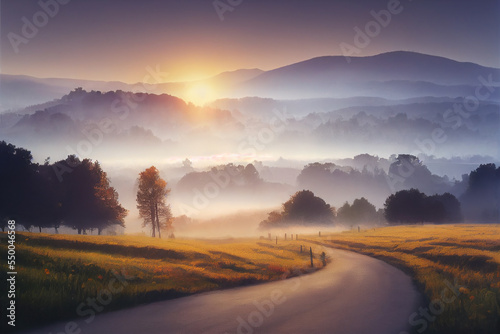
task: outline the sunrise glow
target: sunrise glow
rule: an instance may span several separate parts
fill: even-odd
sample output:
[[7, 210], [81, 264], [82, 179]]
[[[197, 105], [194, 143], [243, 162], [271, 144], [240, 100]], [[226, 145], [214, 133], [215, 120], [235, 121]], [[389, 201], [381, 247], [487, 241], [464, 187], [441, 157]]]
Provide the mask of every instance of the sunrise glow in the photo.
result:
[[202, 105], [215, 99], [215, 92], [213, 88], [209, 85], [204, 83], [194, 83], [188, 90], [186, 96], [186, 100], [196, 105]]
[[0, 265], [5, 285], [0, 303], [4, 313], [0, 333], [90, 333], [94, 334], [235, 333], [429, 333], [500, 334], [500, 204], [500, 0], [437, 0], [271, 0], [135, 0], [0, 0]]

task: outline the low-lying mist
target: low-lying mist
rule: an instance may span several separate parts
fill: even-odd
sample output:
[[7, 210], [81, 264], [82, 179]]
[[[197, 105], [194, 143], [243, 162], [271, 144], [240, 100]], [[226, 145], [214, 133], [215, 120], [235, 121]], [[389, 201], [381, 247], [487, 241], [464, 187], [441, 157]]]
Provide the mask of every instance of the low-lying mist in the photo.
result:
[[[0, 139], [30, 150], [36, 163], [55, 162], [72, 155], [99, 161], [119, 195], [119, 200], [129, 213], [125, 220], [127, 233], [146, 232], [136, 209], [137, 178], [140, 172], [151, 166], [157, 167], [171, 190], [167, 199], [174, 217], [187, 216], [190, 220], [188, 230], [183, 224], [176, 233], [197, 236], [259, 235], [258, 225], [272, 209], [279, 207], [299, 190], [310, 190], [336, 209], [363, 196], [378, 209], [383, 208], [386, 197], [399, 190], [416, 187], [429, 196], [447, 191], [458, 197], [466, 190], [467, 179], [463, 177], [480, 164], [499, 161], [499, 103], [496, 99], [481, 100], [467, 116], [456, 112], [455, 106], [465, 106], [465, 98], [421, 97], [399, 100], [368, 96], [343, 99], [275, 100], [256, 97], [219, 101], [200, 107], [168, 94], [137, 94], [121, 91], [86, 91], [80, 88], [72, 91], [60, 99], [0, 115]], [[403, 154], [414, 156], [416, 160], [412, 173], [405, 175]]]
[[[364, 197], [378, 209], [383, 209], [385, 200], [390, 194], [403, 189], [418, 188], [428, 195], [447, 192], [460, 196], [466, 189], [467, 179], [453, 179], [445, 175], [434, 174], [422, 161], [414, 160], [415, 170], [413, 174], [402, 179], [398, 170], [410, 159], [418, 159], [414, 157], [402, 155], [382, 158], [365, 154], [353, 158], [334, 160], [327, 162], [288, 161], [283, 159], [272, 162], [265, 162], [216, 164], [206, 167], [199, 167], [187, 159], [179, 163], [157, 165], [161, 176], [167, 181], [170, 192], [167, 197], [174, 219], [174, 232], [175, 236], [212, 238], [221, 237], [267, 236], [267, 232], [259, 230], [259, 223], [267, 218], [267, 213], [278, 210], [296, 192], [305, 189], [311, 190], [337, 210], [345, 203]], [[103, 168], [107, 171], [112, 186], [116, 188], [121, 203], [130, 212], [126, 218], [126, 233], [150, 232], [142, 226], [142, 221], [136, 208], [137, 176], [149, 165], [122, 167], [118, 164], [103, 164]], [[479, 165], [482, 159], [478, 157], [470, 160], [458, 159], [453, 160], [428, 158], [430, 163], [440, 164], [438, 170], [453, 170], [453, 166], [468, 173]], [[318, 229], [328, 231], [350, 229], [354, 227], [336, 220], [332, 226], [296, 227], [276, 230], [270, 233], [297, 233], [290, 230], [317, 234]]]

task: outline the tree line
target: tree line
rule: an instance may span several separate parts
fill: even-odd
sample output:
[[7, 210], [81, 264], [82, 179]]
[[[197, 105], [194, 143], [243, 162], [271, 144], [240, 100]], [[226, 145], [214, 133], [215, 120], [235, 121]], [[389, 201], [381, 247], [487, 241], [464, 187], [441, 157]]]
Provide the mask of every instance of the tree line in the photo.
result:
[[448, 193], [438, 195], [428, 196], [416, 189], [398, 191], [387, 198], [383, 209], [376, 210], [375, 206], [364, 198], [355, 199], [352, 204], [346, 203], [337, 210], [308, 190], [303, 190], [296, 193], [287, 201], [282, 204], [282, 211], [273, 211], [268, 214], [268, 218], [260, 223], [260, 229], [279, 228], [294, 225], [307, 226], [328, 225], [332, 226], [336, 223], [358, 224], [367, 223], [381, 223], [386, 221], [392, 224], [407, 224], [428, 222], [433, 223], [446, 223], [459, 222], [463, 220], [460, 203], [456, 197]]
[[119, 203], [118, 194], [111, 185], [108, 177], [101, 167], [98, 161], [87, 159], [82, 160], [73, 155], [51, 164], [48, 158], [44, 164], [33, 163], [33, 158], [31, 152], [1, 140], [0, 145], [0, 219], [0, 228], [4, 229], [8, 220], [16, 220], [17, 224], [29, 230], [36, 226], [41, 233], [42, 228], [54, 228], [57, 234], [59, 226], [66, 226], [75, 230], [80, 234], [84, 234], [88, 231], [95, 230], [100, 234], [105, 228], [115, 225], [124, 227], [124, 222], [127, 212]]
[[[87, 159], [82, 160], [72, 154], [65, 159], [51, 164], [48, 158], [43, 164], [33, 163], [32, 152], [0, 140], [0, 228], [3, 232], [9, 220], [15, 220], [18, 225], [29, 231], [35, 227], [41, 232], [43, 228], [54, 228], [56, 234], [62, 225], [76, 230], [78, 234], [85, 234], [89, 231], [97, 230], [98, 234], [110, 226], [118, 226], [125, 227], [124, 220], [128, 212], [119, 202], [118, 193], [110, 184], [109, 178], [98, 162]], [[136, 200], [140, 216], [143, 220], [143, 227], [151, 227], [153, 237], [157, 236], [161, 238], [161, 230], [166, 231], [168, 237], [173, 237], [172, 218], [170, 206], [166, 204], [166, 198], [170, 191], [167, 187], [167, 182], [161, 178], [158, 170], [153, 166], [139, 173], [139, 182]]]
[[[273, 211], [268, 214], [268, 218], [260, 223], [260, 229], [278, 228], [293, 225], [333, 225], [335, 221], [352, 224], [381, 222], [385, 219], [389, 224], [442, 223], [456, 223], [464, 221], [484, 223], [500, 223], [500, 167], [496, 168], [495, 164], [482, 164], [467, 176], [468, 183], [465, 191], [459, 199], [449, 192], [429, 196], [415, 188], [401, 190], [388, 196], [385, 201], [383, 209], [376, 210], [375, 206], [363, 197], [359, 199], [355, 199], [351, 205], [347, 202], [337, 210], [329, 205], [322, 199], [309, 190], [303, 190], [296, 193], [287, 201], [282, 204], [282, 211]], [[411, 156], [404, 156], [403, 158], [416, 160], [418, 158]]]
[[403, 190], [389, 196], [386, 200], [384, 205], [385, 211], [385, 218], [390, 223], [419, 223], [423, 222], [440, 223], [452, 223], [461, 222], [463, 219], [461, 208], [461, 204], [455, 196], [449, 193], [445, 193], [441, 195], [437, 195], [428, 196], [417, 189], [413, 188], [409, 190]]
[[[112, 226], [123, 226], [127, 211], [119, 203], [118, 194], [98, 162], [70, 155], [66, 159], [51, 163], [48, 158], [43, 164], [33, 163], [31, 152], [0, 140], [0, 227], [3, 231], [9, 220], [14, 220], [28, 231], [37, 226], [40, 231], [44, 228], [54, 228], [56, 232], [60, 226], [70, 227], [80, 234], [97, 229], [98, 235], [106, 228]], [[283, 204], [281, 211], [274, 211], [260, 224], [261, 228], [314, 224], [325, 225], [333, 224], [335, 220], [355, 224], [370, 222], [380, 222], [384, 219], [390, 223], [415, 223], [424, 222], [439, 223], [467, 221], [488, 223], [500, 222], [500, 167], [485, 163], [465, 177], [467, 184], [464, 194], [459, 199], [450, 193], [427, 195], [416, 188], [401, 190], [388, 196], [383, 209], [378, 209], [363, 197], [354, 200], [352, 204], [346, 203], [337, 210], [309, 190], [299, 191]], [[139, 184], [136, 200], [140, 216], [143, 220], [143, 227], [151, 227], [151, 235], [160, 237], [163, 230], [168, 236], [173, 238], [172, 215], [166, 199], [170, 191], [156, 168], [152, 166], [139, 174]], [[396, 162], [412, 161], [410, 165], [419, 167], [426, 175], [430, 174], [418, 162], [417, 157], [401, 155]], [[255, 178], [256, 171], [247, 167], [249, 177]], [[311, 164], [309, 168], [323, 168], [323, 165]]]

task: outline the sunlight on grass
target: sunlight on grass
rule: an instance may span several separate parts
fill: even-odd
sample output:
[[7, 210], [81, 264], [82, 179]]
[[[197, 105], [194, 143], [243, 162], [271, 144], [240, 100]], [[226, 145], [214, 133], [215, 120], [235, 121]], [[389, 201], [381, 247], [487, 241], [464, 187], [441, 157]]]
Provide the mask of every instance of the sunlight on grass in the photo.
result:
[[[274, 240], [256, 239], [199, 240], [173, 239], [162, 240], [139, 236], [94, 236], [21, 233], [17, 234], [17, 278], [19, 323], [35, 325], [77, 317], [76, 309], [81, 304], [105, 291], [118, 275], [133, 276], [119, 293], [113, 294], [111, 302], [104, 308], [105, 312], [138, 304], [190, 295], [194, 293], [282, 279], [293, 275], [294, 269], [305, 271], [309, 264], [308, 252], [300, 253], [300, 245], [311, 246], [317, 258], [322, 245], [354, 251], [378, 258], [401, 269], [412, 276], [417, 286], [427, 299], [425, 303], [441, 298], [441, 294], [447, 283], [456, 281], [461, 287], [459, 296], [453, 302], [446, 305], [443, 313], [436, 317], [427, 333], [488, 333], [496, 331], [500, 317], [500, 225], [427, 225], [388, 227], [369, 230], [326, 234], [305, 237], [298, 241], [279, 241], [277, 246]], [[2, 279], [8, 269], [2, 264]], [[6, 252], [6, 246], [0, 244], [0, 250]], [[321, 267], [320, 261], [314, 261], [317, 268]]]
[[[300, 253], [300, 244], [290, 241], [275, 245], [274, 241], [250, 239], [226, 240], [217, 241], [209, 240], [156, 239], [140, 236], [96, 236], [17, 233], [17, 303], [19, 319], [18, 323], [30, 326], [78, 317], [76, 310], [79, 305], [109, 289], [110, 282], [115, 282], [117, 275], [127, 275], [132, 277], [120, 292], [112, 295], [112, 301], [105, 307], [106, 311], [158, 300], [174, 298], [200, 292], [282, 279], [295, 275], [297, 269], [305, 271], [309, 264], [308, 252]], [[8, 270], [4, 262], [1, 266], [3, 277]], [[0, 250], [4, 255], [7, 251], [6, 245], [2, 243]]]
[[427, 298], [427, 302], [441, 298], [441, 292], [447, 287], [446, 282], [457, 282], [461, 287], [460, 294], [454, 302], [446, 305], [443, 314], [437, 316], [435, 321], [431, 322], [431, 330], [437, 333], [494, 333], [500, 327], [500, 225], [421, 225], [419, 226], [402, 226], [365, 230], [360, 233], [351, 231], [326, 235], [320, 238], [309, 238], [309, 240], [322, 243], [327, 246], [349, 250], [379, 258], [403, 270], [413, 277], [417, 285]]

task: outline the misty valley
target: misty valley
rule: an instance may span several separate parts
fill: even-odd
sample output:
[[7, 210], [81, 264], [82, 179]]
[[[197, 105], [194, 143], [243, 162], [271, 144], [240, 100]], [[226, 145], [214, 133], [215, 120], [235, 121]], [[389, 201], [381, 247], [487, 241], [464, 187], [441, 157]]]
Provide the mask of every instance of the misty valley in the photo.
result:
[[[498, 221], [498, 211], [490, 200], [481, 200], [492, 191], [471, 190], [471, 177], [492, 164], [497, 164], [500, 118], [498, 89], [500, 74], [499, 70], [416, 53], [394, 52], [371, 57], [353, 58], [353, 63], [342, 65], [343, 57], [321, 57], [269, 71], [238, 71], [225, 73], [206, 80], [206, 84], [220, 86], [220, 96], [250, 96], [255, 93], [263, 97], [220, 98], [201, 107], [172, 95], [118, 90], [102, 91], [79, 87], [68, 88], [72, 83], [70, 79], [55, 85], [53, 81], [2, 75], [2, 105], [11, 106], [21, 103], [17, 95], [7, 95], [10, 89], [37, 98], [28, 93], [36, 86], [40, 103], [4, 111], [0, 117], [1, 139], [31, 151], [34, 163], [52, 165], [56, 180], [62, 181], [71, 169], [57, 167], [68, 155], [99, 162], [128, 213], [125, 226], [128, 232], [141, 232], [141, 224], [135, 205], [138, 173], [147, 167], [156, 166], [172, 191], [167, 197], [174, 217], [180, 217], [178, 231], [181, 235], [214, 236], [224, 227], [222, 236], [259, 235], [258, 224], [300, 190], [309, 190], [336, 209], [363, 197], [380, 211], [375, 223], [384, 224], [383, 208], [388, 196], [402, 190], [417, 189], [427, 196], [449, 193], [461, 201], [465, 221]], [[171, 91], [185, 97], [191, 83], [170, 87], [161, 83], [141, 88]], [[91, 88], [116, 86], [125, 89], [123, 84], [78, 81], [82, 86]], [[52, 99], [54, 86], [70, 90], [60, 98]], [[486, 213], [471, 209], [473, 204], [484, 203]], [[495, 177], [490, 175], [493, 185], [480, 184], [476, 187], [495, 187]], [[299, 87], [307, 77], [307, 86]], [[354, 225], [345, 221], [344, 228]], [[242, 221], [234, 224], [234, 216]]]
[[[12, 280], [8, 308], [9, 326], [32, 333], [51, 331], [102, 333], [138, 333], [150, 328], [153, 333], [218, 332], [252, 333], [260, 327], [265, 333], [294, 332], [328, 333], [334, 327], [346, 333], [386, 333], [401, 329], [432, 333], [494, 333], [499, 327], [500, 143], [500, 69], [418, 53], [399, 51], [364, 57], [319, 57], [270, 70], [242, 69], [195, 81], [128, 84], [123, 82], [74, 79], [44, 79], [21, 75], [0, 74], [0, 238], [9, 262], [1, 264]], [[343, 320], [363, 314], [363, 322]], [[313, 305], [305, 312], [302, 305]]]

